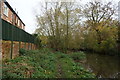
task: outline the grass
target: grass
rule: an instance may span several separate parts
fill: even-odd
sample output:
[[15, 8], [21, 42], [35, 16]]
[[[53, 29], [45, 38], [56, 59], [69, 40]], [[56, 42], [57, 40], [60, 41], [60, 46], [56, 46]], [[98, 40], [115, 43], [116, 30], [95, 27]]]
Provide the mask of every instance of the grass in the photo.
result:
[[[94, 78], [95, 76], [95, 75], [91, 73], [87, 70], [82, 67], [84, 66], [81, 66], [81, 64], [74, 62], [74, 58], [73, 55], [74, 53], [70, 54], [66, 54], [59, 52], [53, 52], [49, 49], [33, 50], [35, 51], [31, 50], [30, 51], [24, 50], [22, 48], [22, 52], [21, 56], [16, 58], [12, 60], [5, 61], [3, 65], [3, 78]], [[84, 53], [79, 52], [77, 53], [75, 53], [75, 55], [80, 54], [81, 54], [85, 57], [86, 56], [82, 54]]]

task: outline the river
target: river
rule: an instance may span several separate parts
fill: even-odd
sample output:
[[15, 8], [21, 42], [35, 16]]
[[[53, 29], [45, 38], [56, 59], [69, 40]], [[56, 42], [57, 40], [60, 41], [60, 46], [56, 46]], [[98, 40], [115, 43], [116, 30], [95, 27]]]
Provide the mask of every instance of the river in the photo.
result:
[[118, 57], [105, 55], [93, 54], [87, 54], [86, 53], [87, 57], [85, 65], [91, 72], [95, 73], [98, 78], [118, 78], [118, 75], [120, 75], [120, 72], [119, 59]]

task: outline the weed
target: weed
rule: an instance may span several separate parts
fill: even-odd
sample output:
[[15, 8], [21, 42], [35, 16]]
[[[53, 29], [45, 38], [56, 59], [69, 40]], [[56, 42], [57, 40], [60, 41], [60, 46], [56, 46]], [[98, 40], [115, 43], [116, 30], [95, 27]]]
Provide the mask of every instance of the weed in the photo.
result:
[[56, 77], [59, 72], [57, 69], [58, 66], [61, 65], [60, 67], [62, 71], [61, 71], [62, 73], [61, 78], [93, 78], [94, 76], [93, 74], [88, 71], [85, 70], [81, 65], [82, 64], [79, 64], [75, 63], [73, 59], [83, 59], [85, 57], [84, 53], [76, 53], [70, 54], [70, 55], [59, 52], [56, 52], [54, 53], [50, 50], [46, 48], [39, 50], [24, 50], [22, 49], [20, 50], [21, 56], [16, 58], [12, 60], [9, 60], [4, 63], [3, 64], [3, 78], [56, 78]]

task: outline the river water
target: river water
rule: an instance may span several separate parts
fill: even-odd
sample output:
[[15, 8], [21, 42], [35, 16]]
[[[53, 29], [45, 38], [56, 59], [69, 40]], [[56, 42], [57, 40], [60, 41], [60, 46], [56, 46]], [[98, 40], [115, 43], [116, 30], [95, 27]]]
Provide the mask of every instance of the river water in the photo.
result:
[[105, 55], [93, 54], [85, 54], [87, 55], [87, 59], [85, 65], [91, 72], [95, 73], [98, 78], [118, 78], [118, 77], [120, 74], [120, 67], [119, 62], [120, 62], [118, 57]]

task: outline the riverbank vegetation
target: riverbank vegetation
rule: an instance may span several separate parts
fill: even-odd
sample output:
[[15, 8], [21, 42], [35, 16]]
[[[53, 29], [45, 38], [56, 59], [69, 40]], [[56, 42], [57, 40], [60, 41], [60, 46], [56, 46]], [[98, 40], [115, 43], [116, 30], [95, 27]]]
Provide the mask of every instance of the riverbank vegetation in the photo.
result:
[[61, 52], [57, 52], [53, 50], [44, 48], [45, 49], [35, 50], [30, 50], [30, 51], [22, 49], [20, 50], [21, 56], [16, 58], [12, 60], [5, 61], [3, 64], [3, 78], [9, 78], [7, 79], [16, 78], [95, 78], [95, 75], [91, 72], [83, 67], [81, 63], [78, 63], [74, 61], [74, 59], [78, 59], [78, 57], [81, 61], [85, 59], [86, 55], [82, 52], [75, 53], [76, 54], [82, 55], [83, 56], [79, 56], [73, 55], [74, 53], [66, 54], [65, 54]]
[[93, 1], [91, 2], [90, 2], [85, 5], [80, 5], [80, 2], [79, 4], [74, 2], [72, 3], [66, 2], [68, 3], [63, 2], [59, 3], [60, 2], [52, 3], [46, 3], [45, 6], [42, 7], [42, 12], [40, 12], [44, 14], [37, 14], [36, 18], [38, 25], [38, 29], [36, 30], [36, 34], [38, 34], [40, 39], [42, 40], [41, 44], [42, 46], [52, 48], [58, 50], [56, 51], [61, 51], [67, 53], [68, 53], [68, 50], [79, 51], [77, 50], [93, 51], [101, 54], [114, 55], [118, 55], [117, 45], [118, 35], [118, 22], [116, 18], [116, 13], [117, 7], [116, 7], [111, 3], [113, 2], [103, 3], [99, 1]]
[[[26, 50], [22, 49], [18, 52], [20, 52], [20, 56], [12, 60], [7, 60], [3, 62], [3, 78], [95, 78], [101, 73], [96, 73], [99, 74], [95, 76], [95, 75], [83, 66], [84, 63], [86, 59], [86, 53], [81, 51], [88, 51], [89, 54], [91, 50], [92, 51], [100, 54], [115, 55], [120, 55], [118, 52], [118, 21], [116, 18], [116, 10], [117, 8], [111, 3], [113, 2], [103, 3], [99, 1], [95, 0], [91, 2], [90, 2], [85, 5], [81, 5], [77, 3], [73, 2], [56, 2], [52, 3], [52, 2], [47, 3], [47, 1], [41, 8], [41, 13], [36, 15], [37, 25], [38, 26], [35, 32], [34, 36], [36, 36], [35, 43], [37, 47], [38, 50]], [[95, 57], [96, 58], [92, 57], [96, 60], [100, 60]], [[100, 65], [102, 65], [101, 62]], [[101, 66], [100, 69], [101, 71]]]

